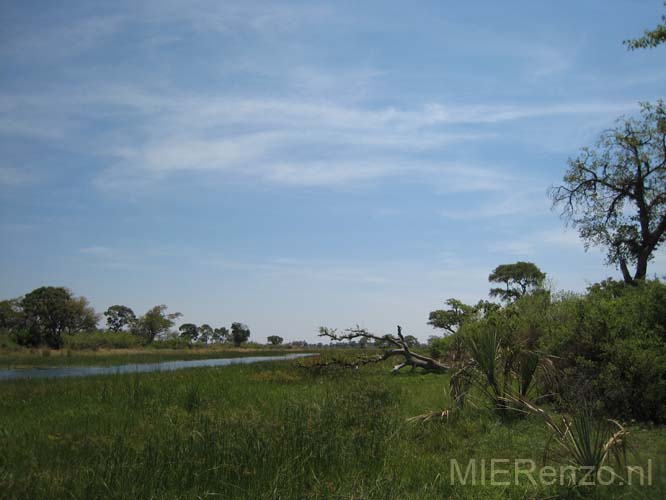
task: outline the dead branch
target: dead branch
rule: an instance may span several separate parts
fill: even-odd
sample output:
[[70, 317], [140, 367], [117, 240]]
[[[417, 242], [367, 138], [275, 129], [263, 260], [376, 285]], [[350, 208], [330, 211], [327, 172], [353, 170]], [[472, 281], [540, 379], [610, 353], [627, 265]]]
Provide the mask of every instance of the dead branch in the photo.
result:
[[374, 341], [380, 343], [385, 343], [393, 346], [393, 348], [386, 350], [382, 355], [372, 358], [367, 358], [363, 364], [371, 362], [380, 362], [388, 359], [392, 357], [399, 356], [403, 358], [402, 362], [394, 366], [391, 372], [394, 374], [398, 373], [401, 369], [407, 366], [411, 366], [413, 370], [417, 368], [421, 368], [426, 371], [442, 373], [449, 371], [450, 367], [432, 358], [413, 352], [410, 348], [403, 335], [401, 326], [397, 326], [397, 336], [387, 334], [382, 336], [371, 333], [357, 325], [355, 328], [346, 329], [343, 334], [338, 334], [337, 330], [321, 327], [319, 336], [327, 337], [333, 341], [338, 341], [353, 340], [362, 338]]

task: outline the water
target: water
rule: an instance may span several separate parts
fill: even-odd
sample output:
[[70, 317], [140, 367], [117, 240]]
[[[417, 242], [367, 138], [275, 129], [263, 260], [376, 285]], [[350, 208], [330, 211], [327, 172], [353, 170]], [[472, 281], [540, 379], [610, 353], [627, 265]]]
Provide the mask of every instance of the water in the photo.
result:
[[95, 375], [111, 375], [127, 373], [135, 373], [161, 371], [170, 371], [187, 368], [200, 367], [211, 367], [226, 366], [234, 364], [246, 364], [267, 361], [276, 361], [289, 360], [314, 355], [305, 353], [299, 353], [279, 356], [244, 357], [173, 361], [139, 364], [129, 364], [103, 367], [99, 366], [53, 367], [22, 369], [0, 369], [0, 380], [9, 380], [31, 378], [48, 378], [81, 377]]

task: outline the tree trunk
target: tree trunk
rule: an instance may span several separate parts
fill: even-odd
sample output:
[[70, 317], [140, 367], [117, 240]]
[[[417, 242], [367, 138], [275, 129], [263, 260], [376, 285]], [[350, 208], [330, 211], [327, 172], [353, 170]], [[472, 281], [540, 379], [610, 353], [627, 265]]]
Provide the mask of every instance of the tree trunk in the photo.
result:
[[626, 284], [634, 284], [635, 282], [629, 270], [625, 259], [620, 259], [620, 267], [622, 272], [623, 278]]
[[636, 267], [636, 271], [634, 277], [634, 281], [644, 280], [646, 278], [649, 253], [643, 252], [638, 256], [638, 258]]

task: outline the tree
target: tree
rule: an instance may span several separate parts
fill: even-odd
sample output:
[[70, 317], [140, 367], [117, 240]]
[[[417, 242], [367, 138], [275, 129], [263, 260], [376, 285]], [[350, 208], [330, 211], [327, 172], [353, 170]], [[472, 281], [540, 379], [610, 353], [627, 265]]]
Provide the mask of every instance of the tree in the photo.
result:
[[207, 345], [209, 341], [212, 337], [214, 332], [211, 326], [207, 324], [204, 324], [199, 327], [199, 341]]
[[[641, 118], [619, 118], [616, 127], [605, 131], [597, 142], [595, 149], [584, 148], [579, 156], [569, 160], [569, 168], [564, 177], [564, 184], [551, 189], [552, 206], [563, 206], [562, 215], [577, 229], [587, 248], [598, 245], [607, 249], [606, 263], [619, 267], [626, 283], [633, 283], [646, 277], [648, 264], [653, 257], [655, 251], [666, 239], [666, 108], [661, 100], [654, 105], [647, 103], [641, 103]], [[632, 275], [629, 266], [636, 266]]]
[[[380, 362], [395, 356], [403, 357], [403, 362], [393, 367], [392, 373], [396, 374], [404, 367], [411, 366], [412, 370], [419, 368], [429, 371], [443, 373], [449, 370], [449, 367], [431, 358], [412, 351], [410, 347], [417, 340], [412, 336], [403, 336], [401, 327], [397, 326], [397, 336], [387, 334], [382, 336], [371, 333], [357, 326], [354, 328], [346, 329], [344, 334], [338, 334], [336, 329], [324, 327], [319, 328], [319, 336], [326, 337], [335, 342], [350, 341], [362, 338], [375, 341], [375, 343], [386, 343], [388, 346], [382, 355], [362, 359], [352, 364], [354, 368], [361, 364]], [[345, 366], [349, 366], [348, 362], [333, 361], [325, 364], [341, 364]]]
[[0, 330], [13, 331], [17, 330], [24, 322], [23, 312], [20, 305], [20, 299], [0, 300]]
[[67, 288], [46, 286], [35, 289], [20, 300], [20, 306], [23, 312], [26, 327], [29, 332], [28, 342], [34, 345], [45, 344], [52, 348], [61, 348], [63, 341], [61, 336], [65, 333], [72, 333], [95, 329], [99, 318], [93, 308], [89, 306], [87, 300], [83, 297], [75, 298]]
[[250, 330], [247, 325], [238, 322], [234, 322], [231, 326], [231, 332], [230, 337], [236, 347], [239, 347], [242, 343], [247, 341], [250, 336]]
[[443, 310], [437, 310], [430, 312], [428, 324], [432, 325], [433, 327], [442, 329], [449, 334], [455, 333], [464, 322], [471, 318], [475, 317], [478, 311], [476, 307], [465, 304], [454, 298], [450, 298], [445, 303], [450, 308]]
[[275, 345], [279, 345], [283, 343], [284, 339], [281, 337], [276, 335], [272, 335], [272, 336], [267, 337], [267, 340], [270, 344]]
[[219, 328], [215, 328], [213, 331], [212, 337], [211, 337], [213, 342], [222, 343], [227, 342], [229, 339], [229, 330], [225, 327], [221, 327]]
[[120, 332], [126, 327], [131, 327], [136, 321], [136, 317], [132, 309], [123, 305], [112, 305], [104, 313], [108, 328], [114, 332]]
[[[658, 25], [654, 30], [645, 30], [643, 36], [636, 39], [626, 40], [623, 43], [627, 46], [629, 50], [633, 50], [641, 48], [653, 48], [663, 43], [666, 43], [666, 15], [661, 17], [663, 23]], [[666, 0], [664, 4], [666, 7]]]
[[503, 287], [492, 288], [490, 291], [490, 297], [498, 297], [502, 300], [507, 302], [517, 299], [530, 292], [542, 287], [546, 276], [534, 263], [520, 261], [513, 264], [504, 264], [495, 268], [488, 278], [489, 282], [494, 283], [503, 283]]
[[199, 333], [199, 329], [196, 324], [190, 323], [183, 323], [179, 328], [180, 336], [187, 339], [191, 343], [197, 340]]
[[158, 336], [168, 331], [175, 323], [175, 319], [179, 318], [183, 314], [177, 313], [166, 314], [167, 305], [156, 305], [148, 311], [136, 322], [135, 329], [135, 333], [144, 339], [146, 343], [151, 343]]

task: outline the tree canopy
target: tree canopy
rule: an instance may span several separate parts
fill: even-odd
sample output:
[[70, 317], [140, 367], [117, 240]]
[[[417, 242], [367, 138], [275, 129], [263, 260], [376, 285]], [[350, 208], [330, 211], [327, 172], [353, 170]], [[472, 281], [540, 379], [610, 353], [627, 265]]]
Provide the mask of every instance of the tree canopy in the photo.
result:
[[[655, 104], [641, 103], [641, 118], [620, 118], [615, 127], [604, 132], [598, 140], [595, 148], [584, 148], [578, 157], [569, 159], [569, 168], [564, 177], [564, 184], [551, 190], [552, 205], [562, 207], [562, 214], [578, 231], [586, 247], [598, 246], [607, 248], [606, 263], [620, 267], [625, 282], [633, 283], [646, 277], [648, 264], [656, 250], [666, 237], [666, 108], [661, 100]], [[635, 266], [632, 274], [629, 266]]]
[[183, 323], [179, 328], [180, 336], [187, 339], [190, 343], [196, 341], [199, 335], [199, 329], [196, 324], [190, 323]]
[[202, 324], [198, 329], [199, 336], [198, 338], [201, 343], [207, 344], [212, 337], [214, 331], [212, 327], [208, 324]]
[[132, 309], [123, 305], [112, 305], [104, 313], [108, 328], [112, 331], [117, 332], [121, 331], [126, 327], [130, 327], [136, 322], [136, 316]]
[[88, 301], [83, 297], [75, 298], [67, 288], [46, 286], [38, 288], [27, 294], [20, 301], [24, 324], [29, 333], [28, 343], [38, 345], [43, 343], [53, 348], [60, 348], [63, 342], [62, 333], [72, 333], [95, 329], [99, 318], [92, 307], [88, 306]]
[[281, 337], [277, 335], [272, 335], [267, 337], [267, 341], [271, 344], [274, 345], [279, 345], [283, 343], [284, 339]]
[[546, 276], [534, 263], [520, 261], [513, 264], [504, 264], [495, 268], [488, 278], [489, 282], [494, 283], [503, 284], [503, 287], [497, 287], [490, 290], [491, 297], [498, 297], [504, 301], [511, 301], [519, 298], [530, 292], [542, 287]]
[[153, 342], [156, 337], [168, 331], [175, 323], [175, 319], [182, 316], [180, 312], [167, 314], [167, 305], [156, 305], [144, 314], [136, 323], [136, 333], [142, 337], [148, 343]]
[[224, 327], [220, 327], [214, 329], [210, 339], [214, 342], [219, 343], [227, 342], [229, 339], [229, 332], [228, 328]]
[[449, 309], [437, 310], [430, 312], [428, 324], [432, 325], [435, 328], [443, 329], [447, 333], [451, 334], [455, 333], [462, 324], [468, 319], [474, 316], [477, 312], [477, 308], [463, 303], [455, 298], [450, 298], [445, 302]]
[[242, 343], [247, 341], [250, 336], [250, 330], [248, 326], [244, 324], [238, 322], [234, 322], [231, 326], [231, 334], [230, 332], [231, 339], [236, 347], [239, 347]]

